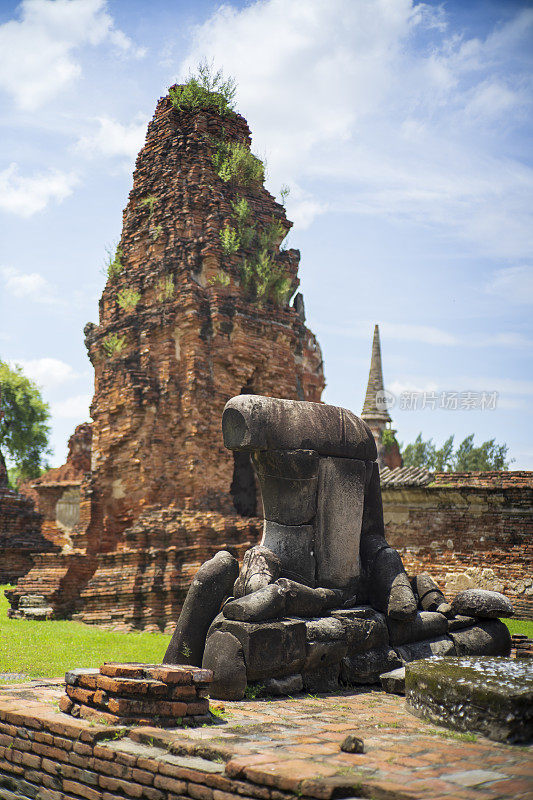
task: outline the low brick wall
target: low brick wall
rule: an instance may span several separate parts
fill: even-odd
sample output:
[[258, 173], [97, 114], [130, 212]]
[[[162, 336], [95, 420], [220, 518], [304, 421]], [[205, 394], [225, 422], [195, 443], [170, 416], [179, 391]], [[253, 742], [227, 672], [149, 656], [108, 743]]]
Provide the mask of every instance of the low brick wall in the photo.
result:
[[189, 724], [195, 726], [211, 722], [207, 695], [213, 676], [211, 671], [191, 666], [148, 665], [125, 663], [106, 663], [98, 669], [74, 669], [66, 673], [66, 694], [60, 699], [59, 708], [72, 716], [102, 723], [120, 725], [137, 724], [155, 724], [159, 727], [178, 727]]
[[410, 574], [428, 571], [447, 595], [452, 596], [462, 589], [476, 586], [503, 592], [513, 601], [517, 618], [533, 619], [533, 483], [531, 472], [438, 474], [429, 486], [383, 486], [382, 490], [386, 535], [390, 544], [398, 549]]
[[[315, 697], [303, 694], [290, 699], [275, 698], [226, 704], [225, 720], [205, 727], [163, 730], [152, 727], [122, 727], [101, 725], [63, 715], [54, 706], [64, 690], [61, 680], [0, 687], [0, 800], [177, 800], [188, 798], [196, 800], [265, 800], [359, 798], [382, 800], [433, 800], [437, 798], [483, 800], [506, 797], [521, 800], [531, 798], [533, 765], [527, 748], [506, 746], [481, 737], [477, 741], [427, 723], [408, 712], [404, 698], [369, 689]], [[344, 752], [340, 747], [348, 733], [354, 733], [365, 742], [365, 753]]]
[[[25, 797], [34, 800], [122, 800], [126, 798], [141, 798], [145, 800], [177, 800], [182, 797], [198, 800], [225, 800], [255, 798], [262, 800], [285, 800], [295, 797], [294, 793], [230, 777], [222, 760], [170, 753], [154, 728], [141, 728], [131, 731], [128, 738], [122, 738], [128, 729], [94, 725], [38, 709], [36, 713], [8, 709], [0, 702], [0, 799], [5, 800], [20, 800]], [[331, 797], [333, 792], [319, 793], [298, 793], [299, 797]], [[229, 772], [239, 773], [237, 766]]]

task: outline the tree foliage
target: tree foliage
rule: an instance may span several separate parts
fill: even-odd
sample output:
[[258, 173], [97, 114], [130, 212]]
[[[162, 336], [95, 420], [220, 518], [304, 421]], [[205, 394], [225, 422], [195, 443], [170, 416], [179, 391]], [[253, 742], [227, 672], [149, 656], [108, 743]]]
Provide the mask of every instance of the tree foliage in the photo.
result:
[[420, 432], [414, 442], [402, 447], [403, 466], [419, 467], [438, 472], [467, 472], [478, 471], [507, 470], [512, 460], [508, 459], [508, 444], [496, 444], [495, 439], [487, 440], [478, 446], [474, 445], [474, 433], [468, 436], [454, 450], [454, 435], [450, 436], [439, 449], [431, 439], [423, 440]]
[[50, 429], [47, 423], [51, 417], [48, 404], [43, 400], [38, 386], [26, 377], [19, 366], [11, 368], [4, 362], [0, 361], [0, 453], [14, 465], [16, 474], [22, 479], [34, 478], [40, 475], [44, 465], [43, 458], [50, 453], [49, 442]]

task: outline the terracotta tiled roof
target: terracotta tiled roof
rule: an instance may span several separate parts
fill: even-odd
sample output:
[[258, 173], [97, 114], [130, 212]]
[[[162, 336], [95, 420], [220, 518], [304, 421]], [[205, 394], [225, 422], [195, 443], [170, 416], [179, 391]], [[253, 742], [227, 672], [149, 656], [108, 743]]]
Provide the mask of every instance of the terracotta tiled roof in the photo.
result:
[[430, 484], [437, 488], [461, 488], [466, 487], [503, 489], [508, 488], [529, 487], [533, 488], [533, 471], [501, 471], [457, 473], [432, 473], [424, 468], [410, 467], [404, 467], [391, 470], [385, 466], [381, 471], [380, 477], [382, 486], [425, 486]]
[[392, 470], [385, 466], [381, 471], [380, 478], [382, 486], [423, 486], [432, 482], [434, 475], [424, 468], [412, 467], [399, 467]]
[[457, 473], [434, 473], [434, 484], [437, 486], [454, 486], [461, 487], [466, 486], [486, 488], [498, 488], [529, 487], [533, 488], [533, 471], [515, 471], [496, 471]]

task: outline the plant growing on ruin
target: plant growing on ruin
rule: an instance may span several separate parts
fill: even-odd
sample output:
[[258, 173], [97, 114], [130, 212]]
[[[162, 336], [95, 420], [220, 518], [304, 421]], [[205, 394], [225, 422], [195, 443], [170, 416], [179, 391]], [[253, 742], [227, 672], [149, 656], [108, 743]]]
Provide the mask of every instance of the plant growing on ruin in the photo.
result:
[[273, 217], [267, 227], [258, 234], [258, 245], [261, 250], [271, 251], [278, 247], [286, 234], [285, 229], [281, 222]]
[[259, 230], [250, 222], [251, 212], [248, 201], [241, 196], [231, 203], [236, 229], [226, 223], [219, 233], [222, 244], [223, 252], [227, 255], [241, 251], [247, 252], [240, 265], [240, 274], [243, 287], [253, 295], [259, 304], [269, 300], [278, 305], [286, 304], [293, 284], [285, 271], [275, 260], [276, 252], [286, 234], [285, 228], [281, 221], [273, 216], [268, 224]]
[[132, 311], [137, 305], [142, 295], [138, 291], [129, 288], [125, 288], [119, 292], [117, 297], [117, 301], [120, 307], [127, 311]]
[[151, 236], [153, 241], [156, 241], [159, 237], [162, 232], [163, 228], [161, 224], [159, 224], [152, 229]]
[[140, 200], [140, 205], [148, 208], [149, 212], [149, 219], [152, 217], [154, 208], [157, 198], [155, 195], [148, 195], [148, 196]]
[[222, 286], [228, 286], [230, 283], [230, 277], [227, 273], [223, 271], [219, 271], [217, 274], [210, 279], [210, 285], [214, 285], [218, 284]]
[[248, 249], [253, 241], [255, 234], [255, 225], [249, 223], [251, 212], [248, 202], [243, 196], [231, 202], [232, 210], [232, 215], [235, 219], [241, 248]]
[[102, 341], [102, 348], [105, 354], [109, 357], [120, 354], [125, 346], [126, 340], [125, 336], [120, 336], [116, 333], [109, 333]]
[[227, 712], [223, 709], [219, 708], [215, 706], [210, 706], [209, 711], [209, 712], [212, 716], [212, 717], [220, 719], [225, 719], [227, 715]]
[[238, 142], [233, 142], [220, 139], [212, 141], [215, 149], [212, 155], [212, 161], [219, 176], [224, 182], [233, 181], [240, 185], [246, 186], [263, 182], [265, 175], [264, 164], [257, 156], [253, 155], [247, 146]]
[[227, 224], [219, 232], [222, 248], [224, 255], [231, 255], [236, 252], [237, 252], [240, 246], [240, 242], [238, 234], [236, 230]]
[[237, 225], [241, 228], [248, 223], [251, 213], [248, 201], [244, 197], [240, 197], [236, 200], [231, 202], [232, 212], [237, 221]]
[[280, 306], [287, 302], [291, 287], [291, 281], [282, 268], [275, 263], [271, 254], [266, 250], [262, 250], [251, 259], [244, 259], [241, 269], [241, 280], [244, 287], [254, 295], [260, 304], [269, 299]]
[[173, 275], [167, 275], [159, 280], [157, 285], [158, 287], [157, 298], [159, 302], [164, 302], [169, 300], [173, 297], [175, 289], [174, 280]]
[[287, 184], [283, 184], [280, 190], [280, 193], [282, 205], [285, 205], [286, 200], [290, 193], [290, 188]]
[[263, 684], [258, 683], [254, 684], [249, 684], [245, 687], [244, 696], [246, 700], [252, 700], [259, 696], [264, 692], [265, 688]]
[[124, 268], [122, 263], [123, 251], [121, 247], [117, 246], [114, 250], [111, 248], [106, 248], [107, 256], [106, 268], [107, 276], [110, 281], [115, 281], [119, 275], [123, 272]]
[[381, 436], [382, 443], [386, 452], [390, 451], [395, 445], [398, 446], [398, 443], [395, 436], [394, 432], [389, 428], [385, 428], [382, 432], [382, 438]]
[[230, 114], [234, 108], [236, 89], [236, 81], [231, 77], [225, 78], [221, 69], [214, 72], [213, 64], [204, 60], [198, 64], [196, 74], [190, 74], [185, 84], [174, 86], [169, 89], [169, 94], [173, 107], [178, 110], [212, 109], [222, 115]]

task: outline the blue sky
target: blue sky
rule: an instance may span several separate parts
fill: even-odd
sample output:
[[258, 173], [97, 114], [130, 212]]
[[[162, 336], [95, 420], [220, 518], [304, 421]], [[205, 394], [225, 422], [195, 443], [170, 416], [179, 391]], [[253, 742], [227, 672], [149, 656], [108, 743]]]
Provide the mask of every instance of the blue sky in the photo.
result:
[[[96, 320], [106, 248], [118, 239], [134, 161], [158, 98], [203, 58], [212, 59], [238, 82], [237, 106], [252, 126], [253, 149], [267, 161], [269, 189], [276, 195], [283, 184], [289, 184], [288, 216], [296, 222], [289, 243], [302, 251], [300, 274], [309, 325], [321, 342], [326, 364], [326, 401], [360, 412], [366, 387], [373, 325], [380, 323], [386, 387], [396, 398], [391, 412], [400, 441], [409, 442], [420, 431], [440, 443], [450, 434], [508, 442], [515, 468], [533, 468], [532, 279], [533, 220], [532, 116], [533, 6], [527, 2], [477, 0], [422, 4], [406, 0], [265, 0], [250, 2], [103, 0], [0, 0], [0, 121], [3, 137], [0, 159], [0, 357], [20, 364], [40, 384], [53, 412], [53, 464], [63, 463], [69, 433], [86, 418], [92, 391], [92, 370], [83, 346], [83, 325]], [[479, 407], [482, 392], [498, 393], [496, 408], [467, 408], [472, 398]], [[419, 393], [416, 409], [404, 408], [415, 391]], [[458, 408], [438, 408], [444, 399], [450, 406], [454, 391]]]

